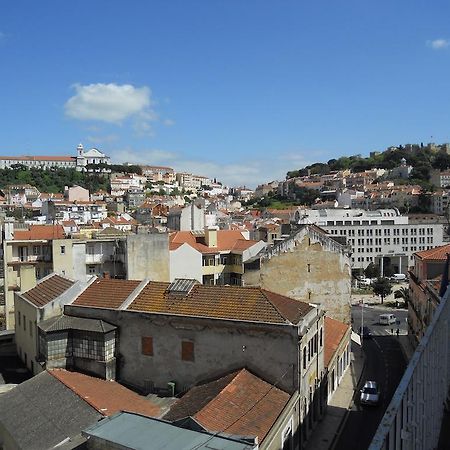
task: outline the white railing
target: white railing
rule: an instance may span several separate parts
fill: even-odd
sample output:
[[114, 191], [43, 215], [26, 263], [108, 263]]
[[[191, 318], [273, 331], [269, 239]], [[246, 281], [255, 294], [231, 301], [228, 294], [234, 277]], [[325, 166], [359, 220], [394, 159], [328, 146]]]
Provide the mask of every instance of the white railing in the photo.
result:
[[399, 449], [425, 450], [437, 448], [440, 430], [446, 403], [448, 406], [450, 382], [450, 348], [449, 344], [450, 334], [450, 288], [446, 293], [435, 311], [433, 318], [410, 361], [408, 366], [386, 411], [371, 443], [369, 450], [395, 450]]

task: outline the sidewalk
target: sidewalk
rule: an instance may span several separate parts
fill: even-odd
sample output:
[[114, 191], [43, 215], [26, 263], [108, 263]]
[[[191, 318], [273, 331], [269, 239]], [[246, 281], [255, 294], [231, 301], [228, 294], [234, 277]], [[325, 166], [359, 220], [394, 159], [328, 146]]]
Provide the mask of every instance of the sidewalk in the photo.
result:
[[314, 430], [312, 435], [306, 445], [306, 450], [327, 450], [333, 448], [345, 424], [350, 409], [353, 403], [353, 398], [363, 372], [365, 360], [364, 354], [360, 346], [352, 342], [351, 362], [338, 387], [334, 393], [330, 401], [325, 415]]

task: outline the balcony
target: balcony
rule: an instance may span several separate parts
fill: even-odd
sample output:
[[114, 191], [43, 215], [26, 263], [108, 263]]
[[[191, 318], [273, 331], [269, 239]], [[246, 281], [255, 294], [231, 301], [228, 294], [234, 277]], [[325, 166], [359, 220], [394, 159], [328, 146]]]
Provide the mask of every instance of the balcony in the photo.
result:
[[86, 254], [86, 264], [101, 264], [108, 260], [109, 260], [109, 256], [107, 257], [106, 257], [102, 254]]
[[53, 261], [51, 255], [30, 255], [26, 256], [13, 256], [8, 264], [29, 263], [45, 262], [49, 262]]

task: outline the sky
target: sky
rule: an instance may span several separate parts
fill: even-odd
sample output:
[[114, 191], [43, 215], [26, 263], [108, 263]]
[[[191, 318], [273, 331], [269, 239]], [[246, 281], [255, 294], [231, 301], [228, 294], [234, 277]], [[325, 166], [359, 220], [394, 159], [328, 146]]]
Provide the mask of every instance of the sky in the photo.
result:
[[5, 0], [0, 3], [0, 155], [74, 155], [80, 142], [87, 148], [96, 147], [110, 156], [114, 163], [136, 163], [162, 165], [216, 179], [228, 185], [253, 187], [264, 182], [285, 179], [286, 172], [316, 162], [373, 151], [405, 143], [450, 142], [450, 2], [446, 0], [295, 0], [134, 0], [79, 0], [71, 2], [56, 0]]

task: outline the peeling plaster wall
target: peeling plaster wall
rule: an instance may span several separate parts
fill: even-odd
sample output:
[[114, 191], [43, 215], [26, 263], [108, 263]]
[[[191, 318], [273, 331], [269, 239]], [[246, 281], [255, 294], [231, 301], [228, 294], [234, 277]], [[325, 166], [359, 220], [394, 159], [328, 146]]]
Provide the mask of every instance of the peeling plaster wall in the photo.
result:
[[349, 324], [351, 320], [351, 267], [349, 257], [340, 245], [325, 235], [321, 235], [306, 227], [293, 236], [285, 241], [279, 246], [267, 252], [261, 257], [259, 270], [248, 270], [244, 275], [244, 285], [249, 286], [253, 285], [306, 302], [319, 304], [325, 309], [328, 316]]

